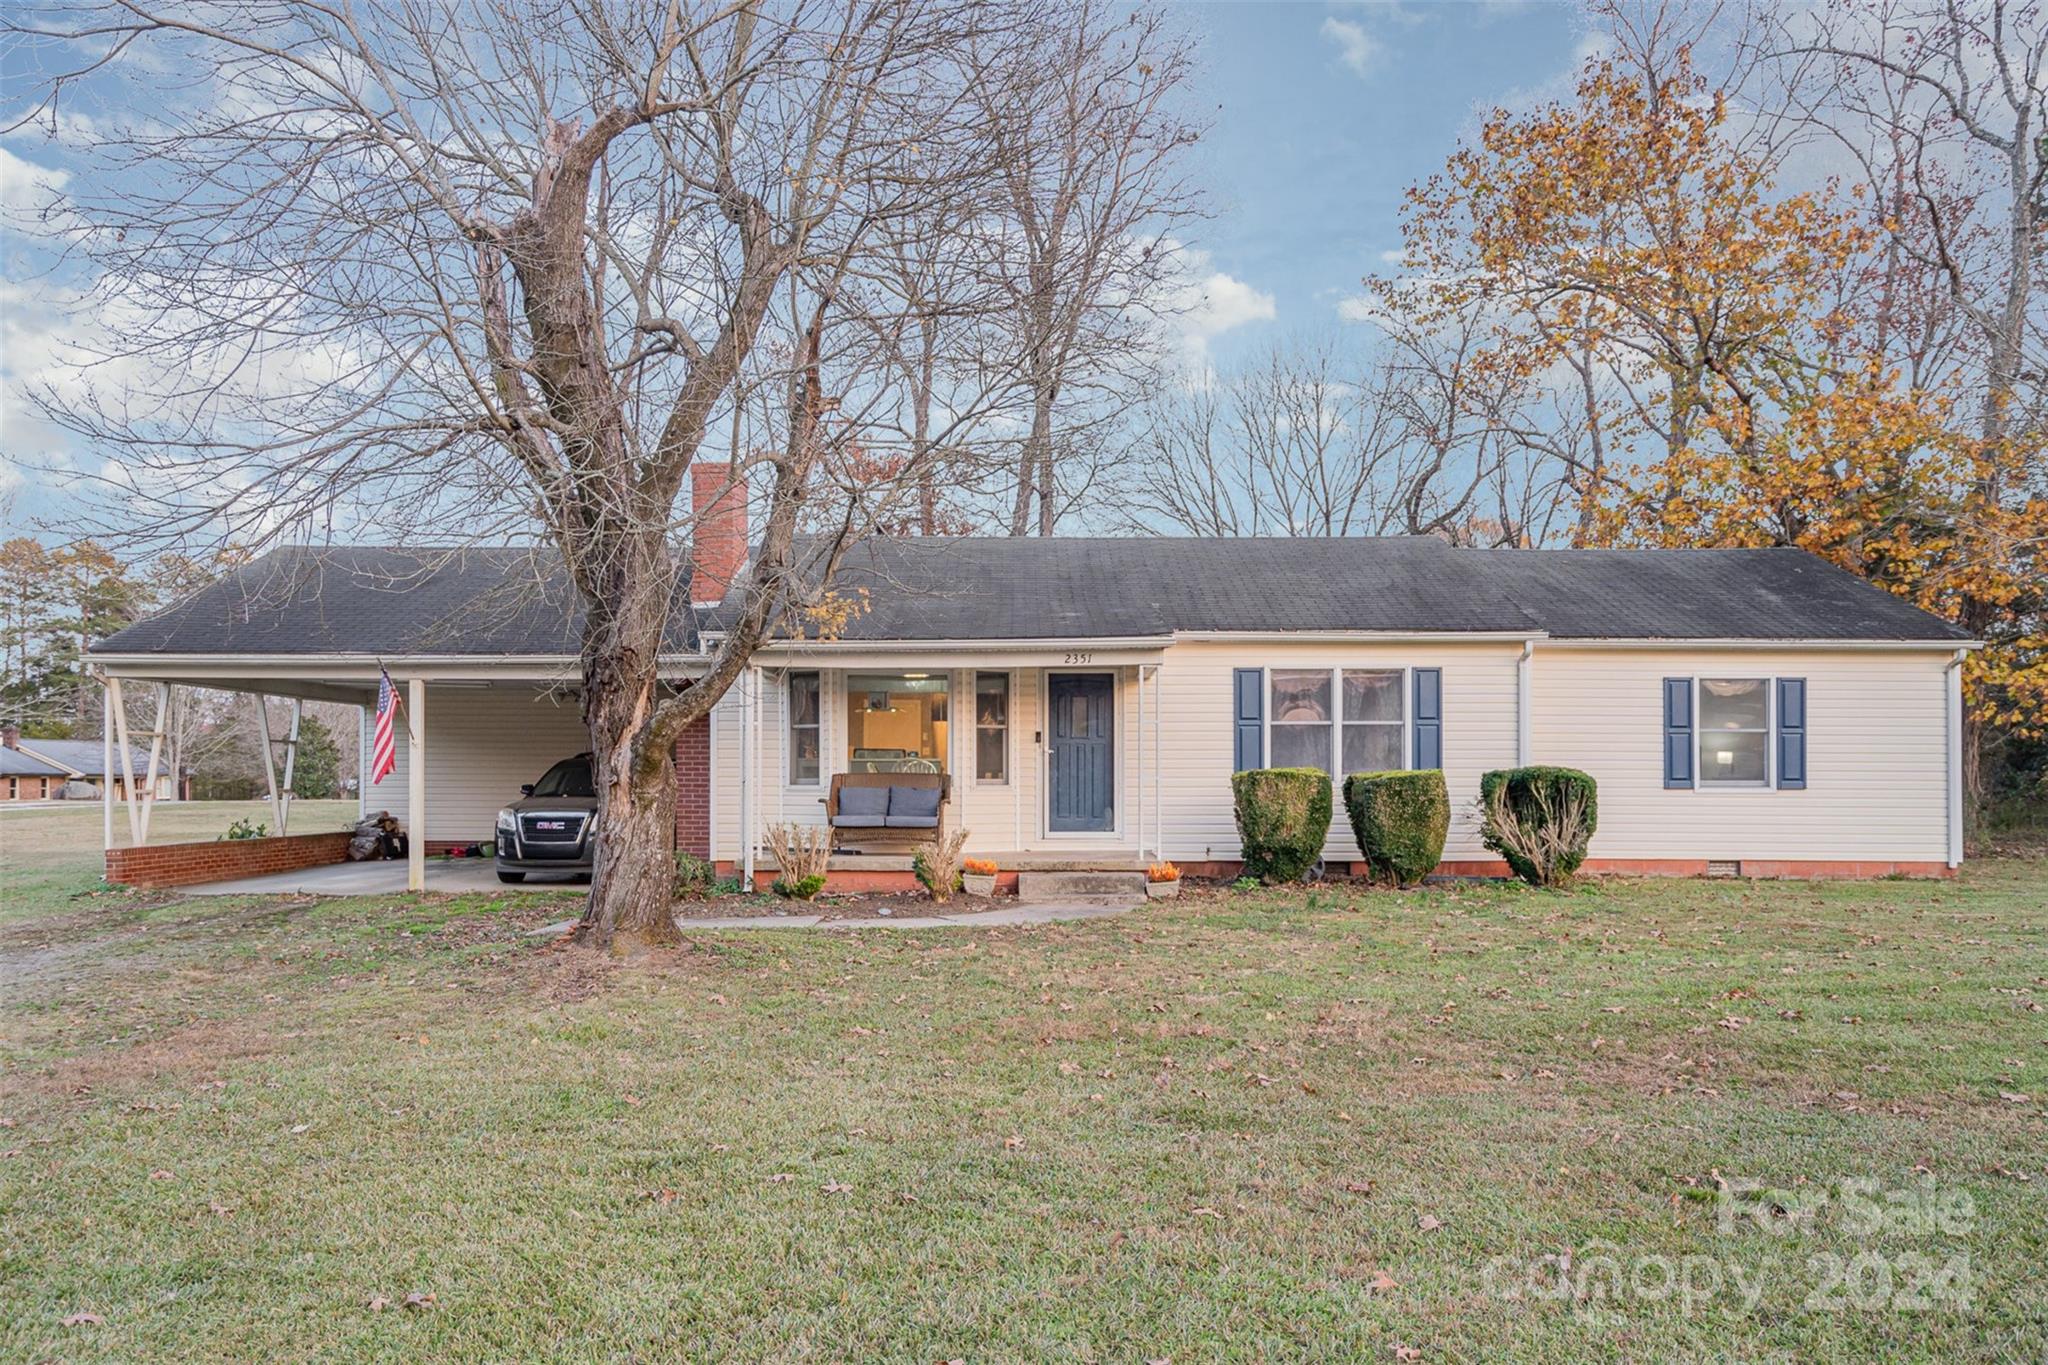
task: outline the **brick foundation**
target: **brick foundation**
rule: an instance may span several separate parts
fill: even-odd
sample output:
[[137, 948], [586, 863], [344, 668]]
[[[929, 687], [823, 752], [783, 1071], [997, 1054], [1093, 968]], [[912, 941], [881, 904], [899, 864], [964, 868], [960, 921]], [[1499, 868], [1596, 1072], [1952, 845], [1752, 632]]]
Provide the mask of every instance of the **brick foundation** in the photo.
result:
[[687, 727], [674, 746], [676, 847], [678, 851], [708, 858], [710, 851], [710, 791], [709, 782], [710, 752], [709, 717], [703, 717]]
[[108, 882], [147, 888], [175, 887], [279, 873], [345, 861], [350, 833], [338, 832], [240, 840], [223, 840], [107, 850], [105, 857], [105, 877]]

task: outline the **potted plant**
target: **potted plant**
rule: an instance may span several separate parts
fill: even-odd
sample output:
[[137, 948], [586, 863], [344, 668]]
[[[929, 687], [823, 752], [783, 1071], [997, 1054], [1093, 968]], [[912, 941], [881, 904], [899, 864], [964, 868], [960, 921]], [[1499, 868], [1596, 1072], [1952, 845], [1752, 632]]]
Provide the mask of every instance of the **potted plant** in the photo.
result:
[[996, 890], [996, 880], [999, 869], [997, 862], [991, 859], [969, 858], [962, 863], [962, 877], [964, 888], [968, 894], [981, 897], [993, 897]]
[[1181, 883], [1181, 871], [1172, 863], [1168, 861], [1148, 866], [1146, 873], [1148, 899], [1172, 898], [1178, 895]]

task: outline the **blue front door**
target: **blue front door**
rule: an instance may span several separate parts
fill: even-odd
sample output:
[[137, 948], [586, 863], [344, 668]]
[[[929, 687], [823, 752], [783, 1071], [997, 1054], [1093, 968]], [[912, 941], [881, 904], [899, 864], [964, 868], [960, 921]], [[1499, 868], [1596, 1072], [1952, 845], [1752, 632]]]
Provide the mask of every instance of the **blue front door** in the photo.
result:
[[1113, 678], [1102, 674], [1054, 674], [1048, 680], [1049, 830], [1056, 832], [1105, 832], [1113, 829], [1114, 751]]

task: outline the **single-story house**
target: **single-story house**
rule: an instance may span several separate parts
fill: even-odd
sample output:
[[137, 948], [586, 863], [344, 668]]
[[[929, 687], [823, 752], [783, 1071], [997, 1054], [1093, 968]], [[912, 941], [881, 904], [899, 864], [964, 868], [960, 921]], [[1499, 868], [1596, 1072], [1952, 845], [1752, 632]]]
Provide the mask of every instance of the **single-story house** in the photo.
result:
[[[100, 740], [22, 738], [17, 726], [0, 726], [0, 800], [37, 800], [58, 798], [68, 784], [83, 784], [99, 795], [108, 788], [109, 747]], [[157, 778], [157, 797], [170, 800], [178, 786], [166, 772]], [[115, 753], [111, 792], [118, 797], [126, 792]], [[146, 770], [146, 755], [133, 755], [136, 773], [141, 774]]]
[[[1224, 876], [1240, 858], [1229, 777], [1250, 766], [1315, 766], [1334, 774], [1394, 767], [1441, 767], [1456, 811], [1442, 872], [1487, 875], [1504, 869], [1481, 844], [1475, 799], [1485, 770], [1535, 762], [1583, 767], [1599, 781], [1599, 818], [1590, 871], [1775, 876], [1946, 875], [1962, 861], [1960, 664], [1973, 643], [1948, 623], [1799, 550], [1481, 550], [1424, 538], [1105, 539], [886, 538], [856, 547], [836, 584], [861, 609], [835, 639], [776, 638], [678, 750], [677, 846], [735, 870], [764, 871], [764, 831], [776, 822], [821, 823], [835, 774], [912, 771], [948, 776], [947, 824], [970, 830], [969, 851], [1015, 866], [1131, 868], [1158, 858]], [[92, 649], [106, 676], [370, 703], [383, 665], [409, 701], [397, 773], [362, 799], [409, 819], [416, 849], [488, 841], [496, 811], [555, 760], [588, 749], [576, 698], [578, 608], [546, 554], [529, 549], [358, 548], [278, 551]], [[690, 685], [722, 630], [721, 598], [747, 571], [744, 511], [700, 517], [689, 603], [678, 602], [661, 669], [675, 688]], [[834, 870], [903, 876], [903, 859], [861, 853], [855, 839]], [[1358, 858], [1339, 802], [1325, 856], [1339, 866]], [[722, 498], [723, 465], [696, 479], [698, 500]]]

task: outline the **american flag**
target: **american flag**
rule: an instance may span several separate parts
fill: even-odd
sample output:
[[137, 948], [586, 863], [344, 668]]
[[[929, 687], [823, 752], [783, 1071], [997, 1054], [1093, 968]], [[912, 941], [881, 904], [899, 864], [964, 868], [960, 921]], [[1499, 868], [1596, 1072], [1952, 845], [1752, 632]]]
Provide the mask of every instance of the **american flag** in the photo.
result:
[[397, 696], [387, 670], [380, 670], [380, 677], [371, 769], [371, 782], [375, 785], [395, 769], [394, 715], [397, 703]]

